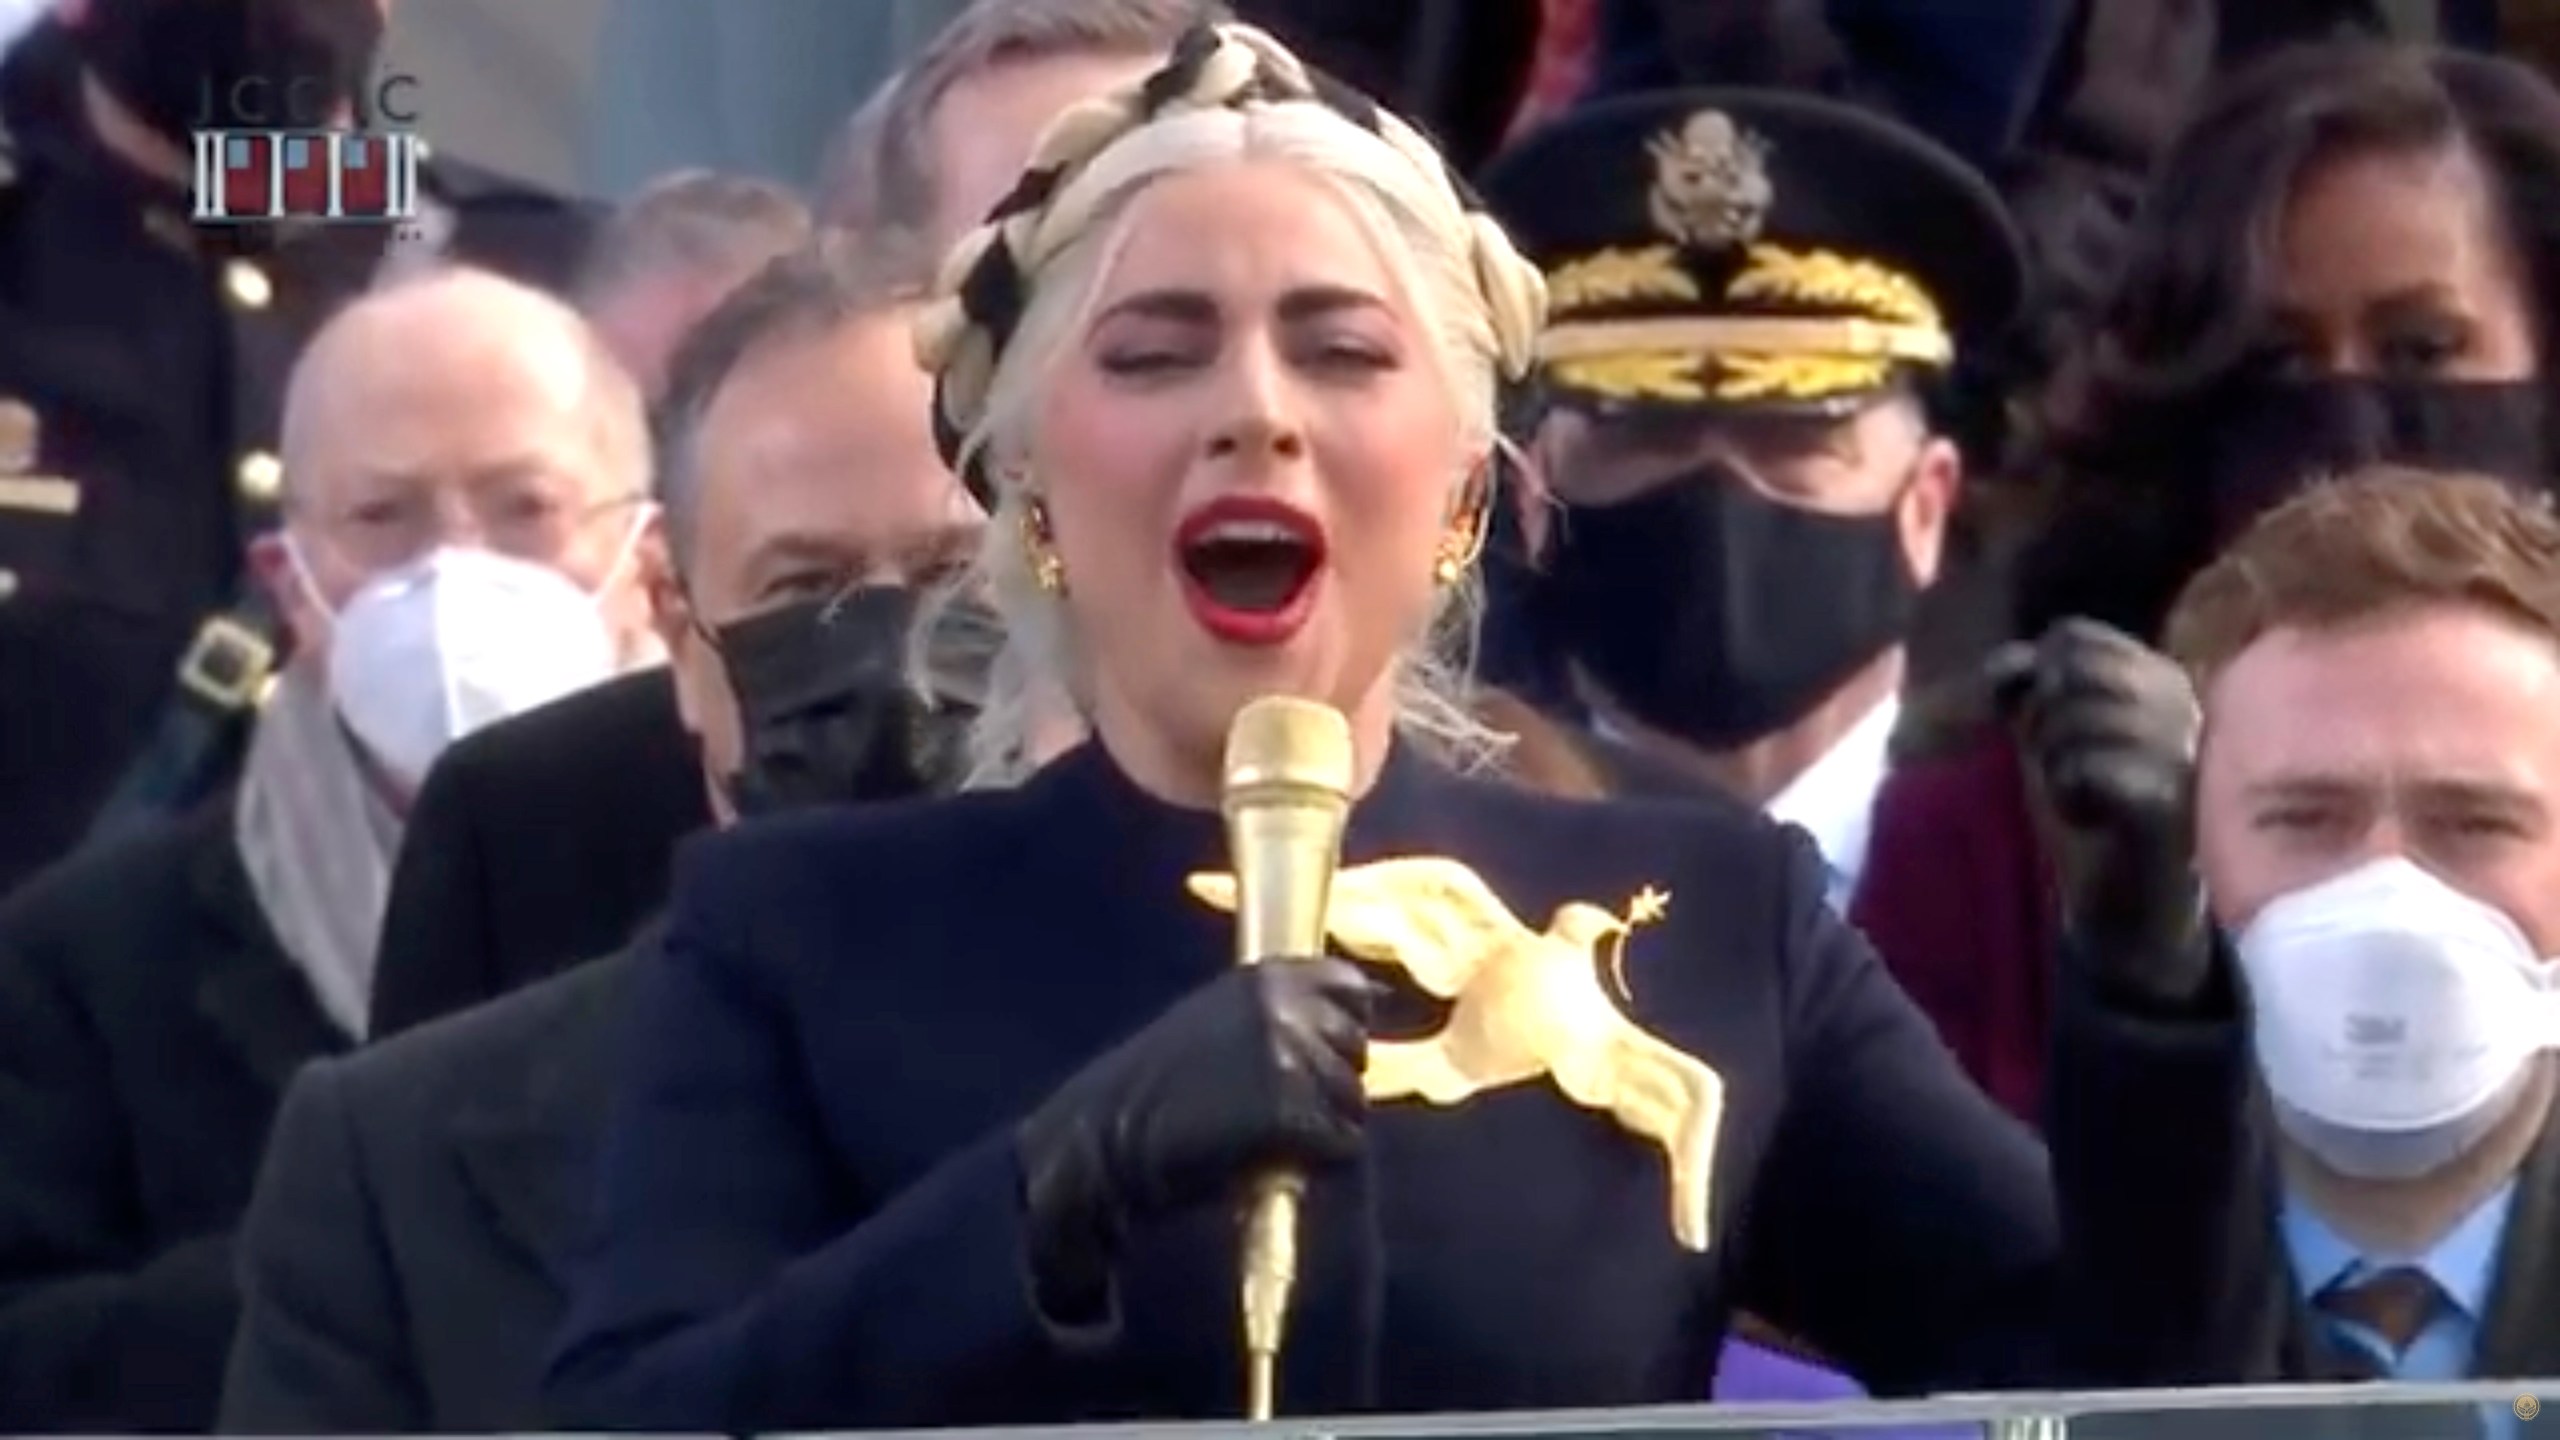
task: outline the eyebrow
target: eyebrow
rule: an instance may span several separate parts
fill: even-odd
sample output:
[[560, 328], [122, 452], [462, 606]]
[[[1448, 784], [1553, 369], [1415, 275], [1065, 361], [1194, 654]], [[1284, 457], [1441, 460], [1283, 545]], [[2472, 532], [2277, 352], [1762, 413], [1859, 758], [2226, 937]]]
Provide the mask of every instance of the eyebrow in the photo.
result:
[[2540, 797], [2528, 790], [2508, 782], [2483, 780], [2444, 779], [2421, 781], [2411, 787], [2417, 794], [2429, 800], [2502, 810], [2539, 812], [2543, 807]]
[[[2414, 780], [2404, 788], [2426, 800], [2502, 808], [2540, 810], [2543, 802], [2529, 790], [2503, 780], [2442, 777]], [[2243, 793], [2253, 800], [2359, 799], [2386, 787], [2375, 779], [2339, 774], [2295, 774], [2252, 782], [2244, 786]]]
[[528, 452], [509, 456], [474, 467], [464, 476], [464, 484], [471, 489], [489, 489], [537, 482], [558, 478], [560, 468], [548, 458], [537, 453]]
[[414, 469], [394, 465], [349, 467], [342, 489], [353, 493], [333, 500], [333, 508], [344, 509], [350, 505], [376, 503], [386, 499], [405, 498], [420, 490], [436, 488], [449, 479], [456, 482], [466, 498], [475, 499], [490, 491], [513, 488], [555, 479], [558, 469], [537, 454], [527, 453], [478, 464], [456, 475], [433, 468]]
[[752, 548], [741, 569], [752, 583], [764, 583], [780, 567], [795, 564], [810, 564], [834, 568], [858, 562], [862, 557], [856, 548], [813, 533], [785, 533], [767, 539]]
[[761, 580], [776, 567], [787, 564], [808, 564], [840, 568], [862, 565], [882, 557], [908, 562], [965, 557], [978, 538], [980, 526], [964, 522], [954, 522], [925, 529], [878, 545], [861, 544], [845, 538], [813, 532], [788, 532], [770, 537], [752, 549], [744, 568], [751, 578]]
[[2268, 799], [2350, 796], [2368, 793], [2378, 787], [2370, 780], [2335, 774], [2294, 774], [2247, 782], [2242, 792], [2251, 798]]
[[[1214, 324], [1221, 310], [1215, 298], [1204, 291], [1188, 289], [1156, 289], [1136, 292], [1109, 305], [1096, 318], [1096, 325], [1121, 317], [1159, 320], [1196, 325]], [[1351, 286], [1320, 284], [1293, 288], [1282, 295], [1276, 310], [1284, 323], [1302, 322], [1353, 309], [1383, 309], [1386, 303], [1378, 296]]]
[[2406, 317], [2422, 311], [2424, 315], [2468, 319], [2469, 312], [2460, 295], [2454, 288], [2436, 280], [2426, 280], [2396, 289], [2369, 300], [2363, 308], [2366, 314], [2381, 317]]
[[[2438, 279], [2428, 278], [2414, 281], [2374, 295], [2357, 297], [2356, 313], [2361, 316], [2419, 311], [2468, 314], [2459, 290]], [[2281, 326], [2306, 327], [2318, 324], [2324, 313], [2319, 307], [2296, 300], [2280, 300], [2269, 307], [2268, 319]]]

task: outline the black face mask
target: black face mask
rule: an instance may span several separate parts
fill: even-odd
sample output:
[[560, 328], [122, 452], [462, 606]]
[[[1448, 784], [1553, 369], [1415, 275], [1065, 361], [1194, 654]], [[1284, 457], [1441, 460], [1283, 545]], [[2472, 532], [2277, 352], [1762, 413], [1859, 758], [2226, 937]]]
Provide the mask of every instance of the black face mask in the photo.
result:
[[2550, 458], [2544, 386], [2539, 380], [2503, 383], [2339, 379], [2256, 382], [2236, 394], [2207, 445], [2204, 482], [2208, 517], [2217, 549], [2265, 511], [2322, 478], [2375, 462], [2477, 472], [2539, 490], [2549, 485]]
[[383, 38], [384, 22], [379, 0], [96, 0], [77, 31], [85, 60], [105, 86], [151, 128], [180, 145], [198, 128], [250, 128], [254, 116], [241, 113], [244, 102], [267, 112], [266, 128], [327, 125], [330, 112], [360, 97]]
[[974, 609], [955, 617], [942, 639], [949, 648], [933, 662], [942, 703], [928, 706], [910, 690], [905, 672], [907, 637], [916, 612], [916, 596], [907, 589], [881, 587], [765, 612], [722, 627], [713, 636], [738, 702], [744, 752], [740, 771], [725, 783], [741, 816], [819, 805], [890, 800], [950, 790], [965, 773], [965, 731], [984, 699], [984, 679], [997, 639], [992, 617]]
[[1551, 637], [1637, 721], [1702, 747], [1725, 750], [1775, 732], [1807, 713], [1846, 680], [1906, 636], [1919, 592], [1904, 555], [1894, 512], [1855, 516], [1824, 514], [1770, 500], [1721, 464], [1710, 462], [1632, 500], [1605, 506], [1565, 506], [1561, 539], [1539, 591]]

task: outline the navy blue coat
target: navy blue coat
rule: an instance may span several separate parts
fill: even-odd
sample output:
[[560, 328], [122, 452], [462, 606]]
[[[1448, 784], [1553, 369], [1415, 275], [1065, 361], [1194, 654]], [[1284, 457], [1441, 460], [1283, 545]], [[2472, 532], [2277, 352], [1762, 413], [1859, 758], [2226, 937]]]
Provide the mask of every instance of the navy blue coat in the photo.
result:
[[[1737, 807], [1571, 802], [1453, 776], [1401, 750], [1350, 820], [1344, 862], [1433, 853], [1466, 861], [1533, 927], [1568, 899], [1615, 908], [1649, 884], [1673, 897], [1627, 952], [1636, 1019], [1725, 1079], [1710, 1253], [1675, 1246], [1662, 1154], [1539, 1080], [1438, 1110], [1399, 1102], [1372, 1111], [1366, 1158], [1313, 1184], [1280, 1394], [1286, 1414], [1592, 1406], [1705, 1399], [1727, 1314], [1744, 1306], [1821, 1348], [1882, 1393], [2055, 1380], [2066, 1357], [2124, 1373], [2174, 1355], [2213, 1298], [2176, 1278], [2227, 1272], [2219, 1209], [2164, 1199], [2224, 1185], [2254, 1142], [2245, 1039], [2234, 1012], [2197, 1025], [2138, 1024], [2090, 1003], [2065, 1006], [2059, 1195], [2036, 1140], [1977, 1091], [1860, 939], [1823, 906], [1821, 869], [1808, 841]], [[666, 947], [635, 976], [630, 1059], [602, 1155], [601, 1208], [550, 1376], [558, 1421], [575, 1427], [764, 1430], [1234, 1416], [1241, 1408], [1234, 1213], [1215, 1206], [1131, 1234], [1120, 1263], [1121, 1323], [1107, 1339], [1047, 1328], [1028, 1297], [1013, 1126], [1064, 1078], [1232, 962], [1232, 921], [1185, 897], [1185, 874], [1224, 866], [1218, 819], [1153, 802], [1089, 745], [1012, 791], [777, 820], [696, 842], [683, 859]]]

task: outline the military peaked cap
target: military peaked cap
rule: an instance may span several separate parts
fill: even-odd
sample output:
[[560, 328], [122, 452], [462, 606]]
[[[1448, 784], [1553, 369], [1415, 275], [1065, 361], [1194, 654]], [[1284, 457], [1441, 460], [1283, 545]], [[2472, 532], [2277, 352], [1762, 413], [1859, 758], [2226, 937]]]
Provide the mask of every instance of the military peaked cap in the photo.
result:
[[1885, 117], [1824, 99], [1775, 91], [1699, 89], [1629, 96], [1570, 112], [1515, 144], [1483, 177], [1488, 204], [1548, 280], [1551, 313], [1538, 349], [1542, 378], [1561, 400], [1846, 412], [1908, 370], [1943, 371], [1954, 364], [1959, 346], [1985, 343], [2010, 321], [2024, 285], [2022, 251], [2002, 201], [1979, 174], [1931, 141]]

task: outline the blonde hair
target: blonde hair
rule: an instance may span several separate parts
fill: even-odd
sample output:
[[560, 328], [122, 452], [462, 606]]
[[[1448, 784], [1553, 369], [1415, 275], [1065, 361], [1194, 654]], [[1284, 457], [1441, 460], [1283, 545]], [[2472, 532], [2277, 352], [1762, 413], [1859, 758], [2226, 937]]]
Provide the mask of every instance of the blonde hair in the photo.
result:
[[[1264, 161], [1293, 165], [1328, 186], [1377, 249], [1432, 339], [1431, 351], [1459, 418], [1459, 448], [1489, 455], [1499, 446], [1496, 399], [1501, 378], [1524, 373], [1544, 311], [1544, 284], [1489, 218], [1471, 208], [1427, 140], [1384, 111], [1363, 122], [1314, 93], [1305, 69], [1267, 36], [1243, 26], [1217, 26], [1215, 47], [1192, 47], [1190, 85], [1145, 113], [1147, 90], [1085, 103], [1064, 113], [1036, 149], [1032, 172], [1053, 172], [1045, 203], [1004, 214], [954, 249], [919, 327], [919, 354], [937, 374], [939, 418], [957, 438], [956, 463], [982, 481], [994, 514], [974, 564], [927, 599], [914, 642], [918, 673], [942, 614], [980, 586], [1004, 620], [1005, 636], [971, 740], [970, 786], [1010, 784], [1036, 764], [1026, 740], [1045, 693], [1063, 692], [1085, 711], [1081, 661], [1061, 605], [1034, 581], [1024, 540], [1032, 502], [1025, 467], [1040, 393], [1066, 344], [1096, 302], [1099, 281], [1125, 239], [1133, 199], [1156, 180], [1221, 164]], [[1444, 588], [1426, 627], [1397, 665], [1394, 680], [1398, 731], [1449, 761], [1470, 766], [1498, 756], [1507, 738], [1475, 719], [1466, 693], [1481, 590], [1473, 573]], [[967, 310], [960, 291], [996, 249], [1023, 278], [1024, 305], [1000, 335]], [[1455, 469], [1449, 477], [1453, 509], [1472, 478]]]

